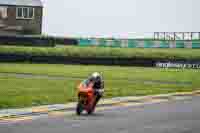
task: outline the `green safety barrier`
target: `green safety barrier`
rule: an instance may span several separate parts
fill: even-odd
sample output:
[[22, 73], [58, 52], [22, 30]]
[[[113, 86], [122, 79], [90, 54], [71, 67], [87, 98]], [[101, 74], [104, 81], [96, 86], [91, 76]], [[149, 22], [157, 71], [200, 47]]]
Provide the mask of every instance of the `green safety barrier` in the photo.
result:
[[200, 48], [200, 41], [193, 41], [192, 44], [192, 48]]
[[144, 41], [144, 48], [152, 48], [156, 47], [156, 45], [154, 41]]
[[106, 40], [107, 41], [106, 39], [97, 39], [98, 46], [102, 47], [106, 47], [107, 45], [105, 44], [107, 44]]
[[166, 41], [160, 41], [159, 47], [162, 48], [170, 48], [170, 43]]
[[176, 48], [185, 48], [185, 44], [184, 41], [176, 41]]
[[79, 42], [79, 46], [90, 46], [92, 41], [91, 39], [79, 39], [78, 42]]
[[114, 40], [113, 42], [113, 46], [111, 47], [127, 47], [125, 43], [124, 43], [120, 40]]
[[128, 47], [131, 48], [136, 48], [137, 44], [137, 42], [135, 40], [131, 39], [129, 39], [128, 42]]
[[182, 40], [174, 41], [163, 41], [145, 40], [127, 39], [128, 40], [122, 39], [106, 39], [102, 38], [98, 39], [84, 39], [82, 38], [78, 40], [79, 44], [79, 46], [90, 46], [107, 47], [113, 47], [130, 48], [200, 48], [200, 40], [190, 41], [180, 41]]

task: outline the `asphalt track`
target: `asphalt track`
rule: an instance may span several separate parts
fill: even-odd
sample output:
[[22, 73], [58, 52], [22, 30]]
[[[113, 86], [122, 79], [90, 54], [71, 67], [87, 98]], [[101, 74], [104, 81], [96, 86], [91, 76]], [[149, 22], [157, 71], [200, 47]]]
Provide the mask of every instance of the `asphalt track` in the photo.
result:
[[57, 112], [57, 115], [53, 115], [50, 117], [47, 115], [36, 116], [34, 119], [25, 119], [21, 121], [9, 122], [0, 123], [0, 133], [200, 133], [200, 99], [199, 95], [194, 97], [184, 99], [162, 102], [155, 102], [137, 106], [127, 105], [121, 105], [113, 107], [107, 108], [99, 108], [95, 114], [91, 116], [86, 115], [79, 117], [73, 114], [67, 114], [67, 112]]

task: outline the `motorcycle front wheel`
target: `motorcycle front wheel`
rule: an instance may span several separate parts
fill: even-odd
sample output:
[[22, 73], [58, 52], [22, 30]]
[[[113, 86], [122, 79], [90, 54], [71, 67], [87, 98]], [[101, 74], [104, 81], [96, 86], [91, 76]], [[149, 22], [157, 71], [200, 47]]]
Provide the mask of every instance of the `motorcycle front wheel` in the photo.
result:
[[93, 114], [94, 110], [94, 108], [91, 108], [88, 112], [87, 110], [88, 115], [89, 115]]
[[76, 113], [77, 115], [81, 115], [81, 114], [83, 110], [83, 106], [82, 102], [79, 101], [76, 108]]
[[87, 111], [88, 115], [90, 115], [94, 113], [96, 106], [97, 102], [98, 102], [96, 98], [95, 101], [90, 109]]

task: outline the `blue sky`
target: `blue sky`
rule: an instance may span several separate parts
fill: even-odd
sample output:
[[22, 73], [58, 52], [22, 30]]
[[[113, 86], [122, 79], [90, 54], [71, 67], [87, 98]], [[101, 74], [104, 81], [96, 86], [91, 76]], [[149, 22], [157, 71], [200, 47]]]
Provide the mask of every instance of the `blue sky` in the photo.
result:
[[200, 31], [200, 7], [199, 9], [200, 1], [198, 0], [43, 0], [44, 6], [44, 10], [43, 33], [46, 34], [64, 36], [81, 37], [127, 37], [132, 38], [138, 36], [147, 36], [151, 35], [150, 33], [157, 31], [164, 31], [169, 32], [178, 31], [182, 32], [191, 31]]

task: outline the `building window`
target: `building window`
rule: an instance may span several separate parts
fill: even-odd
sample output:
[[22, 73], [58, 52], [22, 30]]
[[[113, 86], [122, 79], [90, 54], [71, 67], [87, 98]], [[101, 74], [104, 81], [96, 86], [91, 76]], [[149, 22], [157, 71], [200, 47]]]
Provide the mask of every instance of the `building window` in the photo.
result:
[[24, 18], [28, 18], [28, 8], [23, 8], [23, 16]]
[[7, 7], [3, 6], [0, 6], [0, 19], [6, 19], [7, 17]]
[[29, 18], [33, 18], [34, 14], [34, 9], [33, 8], [29, 8], [28, 16]]
[[17, 7], [16, 10], [16, 18], [19, 19], [34, 19], [34, 8], [30, 7]]
[[23, 12], [22, 14], [23, 10], [22, 9], [24, 8], [18, 8], [17, 11], [17, 18], [23, 18]]

